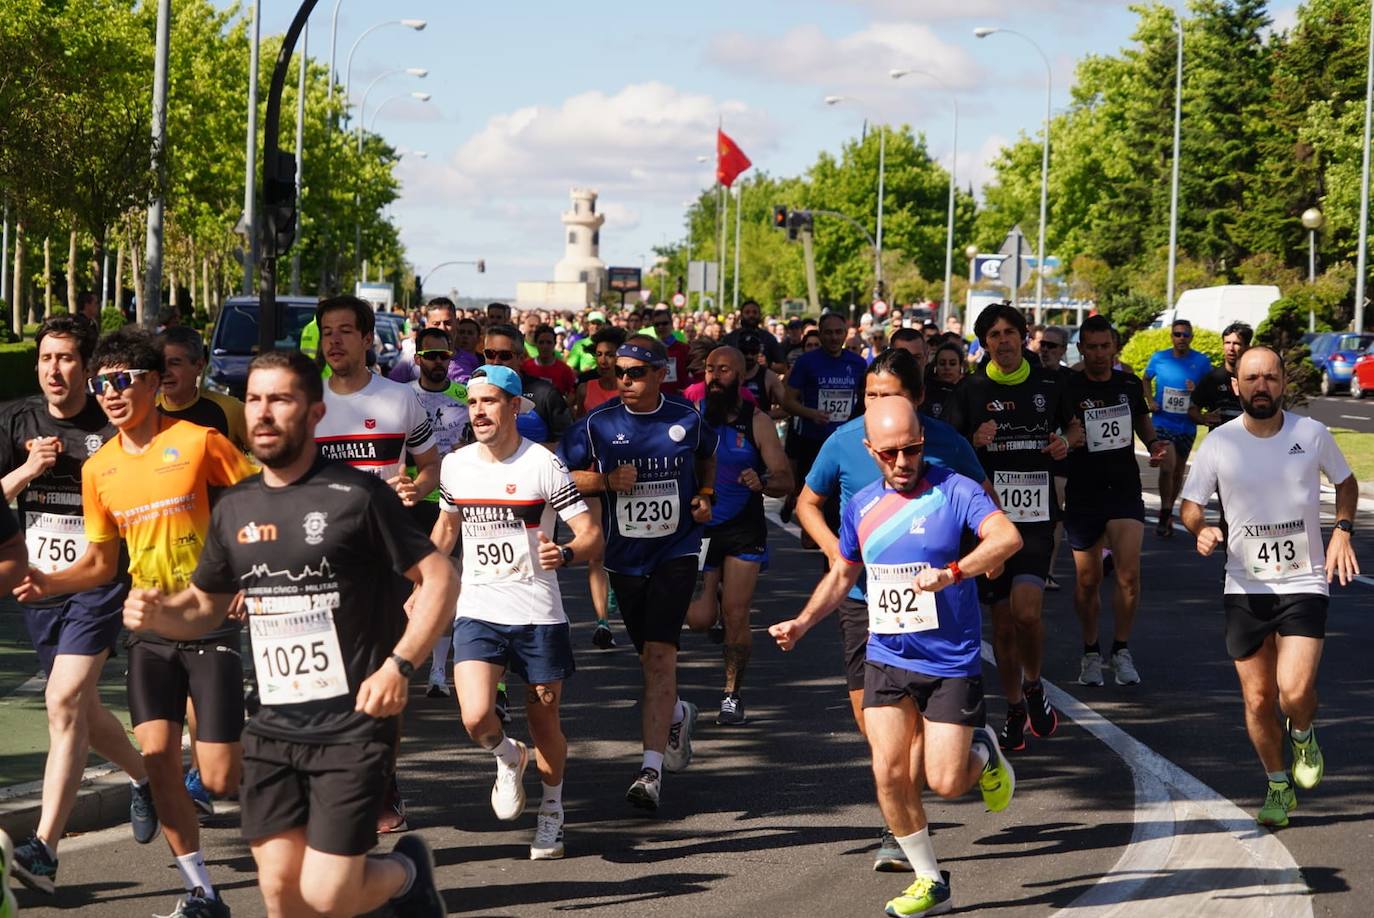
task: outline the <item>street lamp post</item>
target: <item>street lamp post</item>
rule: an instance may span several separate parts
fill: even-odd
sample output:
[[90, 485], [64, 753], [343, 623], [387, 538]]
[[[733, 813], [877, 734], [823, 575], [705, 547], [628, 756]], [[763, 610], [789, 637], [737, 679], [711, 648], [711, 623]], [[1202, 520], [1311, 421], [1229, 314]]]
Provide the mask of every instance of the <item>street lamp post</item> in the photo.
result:
[[256, 179], [255, 174], [256, 162], [258, 89], [261, 5], [261, 0], [254, 0], [253, 27], [250, 56], [249, 90], [247, 120], [244, 204], [244, 221], [246, 236], [243, 264], [242, 295], [252, 295], [255, 278], [256, 252]]
[[[885, 144], [886, 124], [879, 126], [880, 141], [879, 146], [878, 187], [876, 211], [876, 231], [874, 239], [875, 259], [875, 279], [874, 300], [882, 299], [884, 292], [882, 260], [883, 216], [883, 207], [885, 172]], [[825, 104], [833, 106], [843, 102], [859, 102], [856, 98], [840, 95], [829, 95], [824, 98]]]
[[972, 292], [976, 281], [976, 276], [975, 272], [976, 264], [976, 260], [979, 250], [977, 245], [973, 244], [968, 244], [964, 251], [969, 263], [969, 289], [964, 311], [964, 325], [966, 328], [969, 324], [968, 308], [971, 303]]
[[[295, 137], [295, 191], [296, 197], [295, 220], [295, 235], [297, 242], [301, 235], [301, 206], [303, 183], [303, 140], [308, 61], [308, 20], [302, 30], [301, 41], [301, 54], [298, 66], [298, 77]], [[293, 295], [300, 295], [300, 246], [298, 245], [292, 255], [291, 290]]]
[[1370, 175], [1371, 117], [1374, 113], [1374, 0], [1370, 2], [1370, 28], [1368, 44], [1367, 77], [1362, 157], [1361, 201], [1359, 222], [1357, 267], [1354, 310], [1355, 331], [1362, 334], [1364, 327], [1364, 303], [1367, 263]]
[[1043, 322], [1043, 288], [1045, 265], [1045, 244], [1047, 213], [1047, 193], [1049, 162], [1052, 89], [1052, 72], [1049, 60], [1037, 43], [1026, 35], [1014, 30], [997, 27], [977, 27], [973, 34], [980, 39], [999, 32], [1017, 36], [1032, 46], [1044, 63], [1046, 74], [1046, 103], [1042, 157], [1037, 257], [1035, 322]]
[[[1314, 283], [1316, 278], [1316, 233], [1324, 226], [1325, 220], [1323, 212], [1318, 207], [1310, 207], [1301, 216], [1302, 225], [1309, 231], [1309, 273], [1308, 280], [1309, 284]], [[1313, 307], [1309, 305], [1309, 332], [1315, 332], [1315, 312]]]
[[943, 321], [951, 312], [951, 291], [956, 185], [956, 172], [959, 118], [959, 108], [957, 96], [944, 81], [934, 74], [927, 71], [916, 69], [893, 69], [888, 72], [893, 80], [912, 74], [924, 76], [934, 81], [946, 90], [953, 109], [953, 123], [948, 195], [945, 272], [943, 294]]
[[[155, 165], [160, 177], [165, 175], [164, 145], [165, 141], [170, 31], [170, 0], [160, 0], [158, 7], [152, 104], [151, 147]], [[145, 248], [145, 282], [138, 301], [143, 313], [140, 318], [150, 329], [155, 327], [161, 298], [164, 228], [164, 195], [160, 186], [148, 209]], [[250, 236], [245, 252], [252, 252], [253, 242]], [[18, 289], [12, 306], [18, 307]]]
[[359, 121], [360, 127], [365, 118], [365, 110], [366, 102], [372, 90], [381, 80], [394, 75], [406, 74], [421, 79], [426, 78], [429, 72], [427, 68], [417, 67], [396, 68], [383, 71], [371, 81], [365, 90], [359, 105]]
[[398, 20], [389, 20], [374, 24], [359, 35], [351, 47], [346, 62], [346, 73], [344, 103], [347, 107], [351, 89], [351, 71], [353, 56], [361, 42], [369, 35], [377, 30], [388, 26], [399, 25], [407, 27], [417, 31], [423, 31], [427, 25], [427, 21], [422, 19], [400, 19]]
[[1179, 185], [1181, 117], [1181, 99], [1182, 89], [1184, 32], [1181, 21], [1175, 12], [1173, 19], [1173, 24], [1177, 37], [1175, 96], [1173, 136], [1170, 216], [1170, 229], [1166, 296], [1166, 308], [1172, 309], [1174, 304], [1177, 250], [1178, 207]]
[[[392, 102], [408, 98], [412, 98], [422, 102], [428, 102], [432, 97], [430, 93], [419, 91], [413, 91], [409, 93], [399, 94], [389, 97], [378, 105], [372, 118], [374, 126], [382, 110]], [[355, 206], [358, 210], [355, 226], [355, 253], [359, 274], [361, 274], [362, 258], [361, 223], [361, 206], [360, 193], [355, 191]], [[361, 108], [357, 136], [357, 152], [361, 155], [364, 130]]]

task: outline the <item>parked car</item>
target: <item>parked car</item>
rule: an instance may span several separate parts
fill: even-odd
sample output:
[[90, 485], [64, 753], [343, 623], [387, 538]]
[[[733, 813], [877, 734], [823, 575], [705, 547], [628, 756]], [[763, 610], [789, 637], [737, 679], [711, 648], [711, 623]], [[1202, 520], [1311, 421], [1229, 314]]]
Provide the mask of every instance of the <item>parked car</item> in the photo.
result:
[[1309, 344], [1310, 360], [1321, 374], [1320, 389], [1322, 395], [1330, 395], [1352, 386], [1352, 375], [1357, 358], [1366, 352], [1370, 345], [1374, 343], [1374, 334], [1360, 334], [1345, 332], [1329, 332], [1316, 335]]
[[396, 313], [378, 312], [375, 317], [375, 332], [376, 340], [374, 344], [376, 356], [382, 375], [388, 375], [395, 366], [401, 355], [401, 341], [404, 335], [405, 317]]
[[[244, 397], [248, 365], [258, 350], [259, 326], [259, 301], [257, 297], [234, 297], [225, 301], [216, 320], [210, 339], [210, 353], [203, 383], [207, 389], [224, 393], [240, 399]], [[278, 303], [284, 307], [283, 336], [275, 342], [280, 348], [299, 348], [302, 329], [313, 319], [317, 301], [314, 297], [278, 296]]]

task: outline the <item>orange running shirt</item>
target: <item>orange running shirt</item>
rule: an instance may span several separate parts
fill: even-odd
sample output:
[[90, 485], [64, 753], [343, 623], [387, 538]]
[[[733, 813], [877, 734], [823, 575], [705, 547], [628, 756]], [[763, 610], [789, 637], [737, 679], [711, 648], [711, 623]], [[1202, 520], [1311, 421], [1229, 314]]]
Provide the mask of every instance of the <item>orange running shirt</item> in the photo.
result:
[[132, 586], [158, 589], [169, 595], [189, 586], [210, 522], [209, 488], [231, 486], [254, 472], [249, 460], [219, 431], [168, 417], [148, 448], [140, 454], [130, 454], [122, 447], [122, 437], [111, 438], [82, 466], [82, 491], [86, 537], [92, 544], [123, 537], [128, 547]]

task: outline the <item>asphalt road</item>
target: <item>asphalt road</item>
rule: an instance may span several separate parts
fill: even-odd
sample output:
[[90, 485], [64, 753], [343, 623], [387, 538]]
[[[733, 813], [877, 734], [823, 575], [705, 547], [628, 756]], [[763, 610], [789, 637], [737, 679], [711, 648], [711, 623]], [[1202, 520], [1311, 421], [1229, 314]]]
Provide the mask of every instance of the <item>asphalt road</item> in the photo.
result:
[[1327, 397], [1313, 397], [1305, 405], [1292, 409], [1298, 413], [1308, 415], [1329, 426], [1364, 432], [1374, 432], [1374, 399], [1355, 400], [1346, 393]]
[[[1302, 793], [1290, 827], [1274, 834], [1253, 825], [1265, 779], [1245, 736], [1239, 695], [1222, 640], [1220, 559], [1199, 559], [1185, 533], [1164, 541], [1146, 532], [1143, 605], [1132, 644], [1144, 684], [1090, 688], [1073, 685], [1081, 644], [1068, 590], [1048, 595], [1046, 678], [1069, 693], [1061, 731], [1016, 757], [1017, 798], [1005, 813], [986, 814], [975, 794], [955, 801], [926, 800], [943, 869], [951, 871], [958, 910], [998, 916], [1078, 915], [1314, 915], [1365, 918], [1374, 899], [1374, 790], [1369, 767], [1374, 744], [1374, 679], [1367, 661], [1374, 637], [1374, 580], [1334, 591], [1321, 685], [1320, 735], [1329, 771], [1319, 789]], [[638, 766], [638, 668], [627, 646], [603, 653], [590, 648], [590, 609], [583, 577], [564, 575], [564, 591], [575, 626], [579, 671], [566, 688], [565, 723], [571, 746], [566, 860], [534, 863], [526, 859], [535, 803], [517, 823], [498, 823], [488, 804], [493, 762], [464, 737], [453, 702], [413, 692], [400, 771], [413, 825], [434, 847], [449, 913], [484, 916], [557, 914], [874, 915], [908, 880], [870, 870], [879, 822], [864, 745], [854, 730], [840, 676], [838, 627], [832, 617], [786, 657], [772, 647], [764, 628], [796, 612], [819, 574], [818, 560], [787, 533], [773, 529], [774, 563], [756, 596], [755, 651], [744, 694], [751, 722], [740, 729], [712, 724], [720, 677], [719, 648], [697, 635], [684, 635], [682, 687], [703, 709], [692, 768], [665, 780], [663, 806], [656, 817], [640, 816], [622, 797]], [[56, 899], [19, 892], [24, 915], [131, 916], [170, 912], [180, 884], [164, 841], [141, 848], [119, 827], [64, 842]], [[231, 806], [203, 837], [211, 870], [237, 916], [262, 916], [251, 856], [239, 838]], [[1358, 548], [1374, 573], [1374, 518], [1362, 513]], [[1072, 565], [1066, 549], [1056, 572], [1067, 587]], [[1004, 705], [994, 691], [988, 708], [999, 727]], [[527, 737], [518, 712], [512, 734]]]

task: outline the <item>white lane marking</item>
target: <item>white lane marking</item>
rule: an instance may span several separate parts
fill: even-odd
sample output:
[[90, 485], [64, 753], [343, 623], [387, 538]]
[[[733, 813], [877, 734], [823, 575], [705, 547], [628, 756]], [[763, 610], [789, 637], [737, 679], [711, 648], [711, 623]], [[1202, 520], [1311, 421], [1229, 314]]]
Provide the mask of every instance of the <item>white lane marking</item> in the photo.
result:
[[46, 683], [47, 679], [43, 673], [39, 672], [11, 690], [5, 697], [12, 695], [41, 695], [45, 693]]
[[1343, 414], [1338, 416], [1343, 419], [1348, 419], [1366, 421], [1373, 420], [1369, 417], [1363, 416], [1356, 416]]

